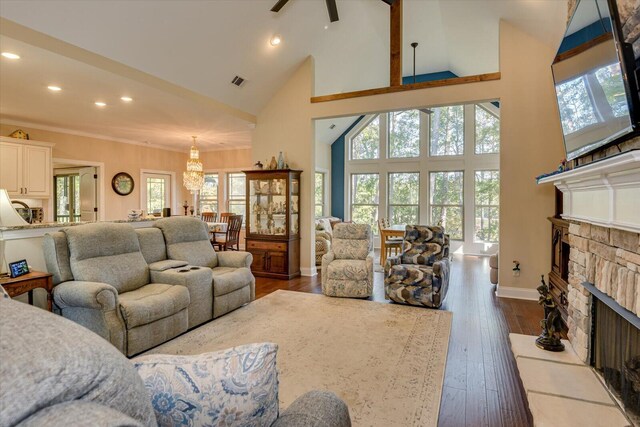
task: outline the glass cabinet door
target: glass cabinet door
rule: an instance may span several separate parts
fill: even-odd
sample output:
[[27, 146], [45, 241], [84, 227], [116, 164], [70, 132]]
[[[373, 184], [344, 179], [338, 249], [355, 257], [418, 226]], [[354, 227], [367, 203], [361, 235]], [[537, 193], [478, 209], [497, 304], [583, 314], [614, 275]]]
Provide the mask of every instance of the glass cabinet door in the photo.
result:
[[291, 187], [290, 210], [290, 235], [298, 235], [299, 231], [299, 199], [300, 183], [298, 177], [291, 177]]
[[249, 184], [249, 206], [250, 210], [249, 219], [250, 223], [249, 228], [251, 234], [275, 236], [286, 236], [288, 226], [287, 209], [287, 194], [286, 179], [282, 178], [251, 178]]

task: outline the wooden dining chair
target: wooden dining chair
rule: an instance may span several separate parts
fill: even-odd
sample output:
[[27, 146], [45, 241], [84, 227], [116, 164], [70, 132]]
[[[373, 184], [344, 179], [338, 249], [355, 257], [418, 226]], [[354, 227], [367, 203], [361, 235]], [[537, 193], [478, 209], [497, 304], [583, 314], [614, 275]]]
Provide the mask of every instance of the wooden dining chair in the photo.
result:
[[[212, 232], [211, 235], [211, 239], [212, 245], [216, 246], [217, 242], [220, 241], [224, 240], [226, 237], [226, 232]], [[234, 213], [228, 212], [223, 212], [219, 214], [219, 222], [227, 224], [227, 230], [228, 228], [229, 218], [234, 215]]]
[[239, 237], [242, 225], [243, 217], [242, 215], [232, 215], [228, 217], [228, 221], [227, 230], [224, 237], [219, 238], [214, 242], [212, 242], [213, 245], [218, 247], [218, 250], [239, 250]]
[[390, 224], [387, 218], [380, 218], [378, 222], [379, 231], [381, 243], [380, 256], [380, 263], [383, 267], [387, 257], [392, 255], [392, 251], [396, 255], [401, 252], [403, 239], [402, 237], [390, 236], [386, 230], [390, 228]]
[[217, 222], [217, 213], [215, 212], [203, 212], [201, 215], [201, 219], [205, 222]]

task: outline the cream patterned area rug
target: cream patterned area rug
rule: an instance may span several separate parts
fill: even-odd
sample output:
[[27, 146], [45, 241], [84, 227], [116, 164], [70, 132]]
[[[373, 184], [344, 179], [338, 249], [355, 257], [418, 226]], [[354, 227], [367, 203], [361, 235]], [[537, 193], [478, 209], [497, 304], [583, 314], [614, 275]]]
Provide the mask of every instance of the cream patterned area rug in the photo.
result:
[[417, 307], [360, 300], [327, 297], [323, 295], [279, 290], [156, 348], [146, 353], [193, 354], [219, 350], [247, 343], [269, 341], [279, 344], [277, 362], [280, 383], [279, 394], [281, 409], [285, 408], [297, 397], [308, 391], [316, 389], [333, 391], [347, 402], [354, 426], [436, 426], [438, 418], [451, 324], [452, 313]]

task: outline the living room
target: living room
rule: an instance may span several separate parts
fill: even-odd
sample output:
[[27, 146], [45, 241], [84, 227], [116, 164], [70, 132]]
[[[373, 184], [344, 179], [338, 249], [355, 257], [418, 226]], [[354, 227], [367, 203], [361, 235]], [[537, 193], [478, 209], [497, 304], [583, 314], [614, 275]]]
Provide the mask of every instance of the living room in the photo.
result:
[[[549, 284], [566, 323], [560, 335], [581, 365], [591, 363], [591, 318], [584, 313], [593, 295], [579, 284], [593, 282], [637, 319], [638, 261], [637, 210], [637, 176], [603, 184], [623, 202], [604, 214], [594, 204], [608, 200], [604, 190], [587, 195], [574, 178], [534, 178], [556, 170], [566, 157], [552, 66], [576, 6], [575, 1], [317, 1], [223, 1], [146, 3], [2, 2], [0, 9], [0, 133], [3, 144], [33, 145], [50, 151], [42, 172], [46, 193], [9, 191], [9, 195], [43, 216], [27, 230], [12, 229], [1, 217], [3, 264], [25, 259], [32, 270], [54, 274], [53, 309], [73, 311], [70, 294], [63, 298], [86, 254], [69, 258], [71, 277], [53, 272], [47, 257], [60, 257], [58, 231], [84, 228], [59, 223], [76, 220], [109, 224], [126, 220], [137, 234], [119, 235], [123, 242], [137, 235], [145, 266], [174, 259], [189, 263], [166, 267], [201, 282], [211, 266], [214, 273], [205, 297], [175, 295], [173, 322], [187, 322], [186, 330], [165, 326], [165, 338], [136, 345], [122, 344], [118, 349], [134, 361], [155, 354], [200, 354], [255, 342], [274, 341], [278, 346], [280, 412], [307, 391], [317, 389], [334, 392], [338, 400], [322, 396], [328, 405], [344, 404], [354, 425], [542, 425], [557, 414], [542, 407], [523, 361], [539, 357], [509, 333], [531, 336], [532, 348], [544, 310], [537, 304], [541, 274]], [[430, 308], [388, 303], [390, 275], [385, 258], [400, 254], [383, 250], [378, 220], [387, 217], [403, 238], [406, 224], [442, 226], [447, 234], [447, 279], [434, 273], [432, 281], [444, 290]], [[359, 299], [327, 297], [332, 266], [318, 248], [318, 218], [339, 220], [338, 241], [348, 224], [367, 225], [374, 255], [371, 278]], [[172, 257], [170, 245], [202, 244], [198, 230], [177, 238], [163, 216], [198, 217], [208, 212], [244, 215], [236, 251], [216, 251], [217, 261], [197, 259], [190, 249]], [[627, 137], [561, 166], [587, 172], [588, 163], [620, 152], [633, 159], [605, 174], [637, 170], [638, 139]], [[416, 384], [396, 367], [385, 372], [379, 365], [401, 363], [408, 354], [424, 358], [429, 372]], [[281, 176], [292, 200], [258, 207], [260, 198], [280, 196], [282, 189], [257, 183], [284, 168], [294, 171]], [[190, 147], [197, 147], [204, 182], [194, 194], [186, 187]], [[627, 0], [580, 0], [620, 14], [637, 18], [638, 6]], [[393, 155], [393, 130], [404, 114], [413, 116], [400, 124], [413, 126], [398, 144], [403, 154]], [[82, 169], [94, 179], [89, 206], [79, 192]], [[443, 202], [433, 198], [442, 177], [458, 182], [458, 194], [448, 187]], [[410, 198], [395, 202], [395, 180], [411, 180]], [[486, 204], [473, 197], [485, 179], [492, 185]], [[374, 129], [375, 136], [362, 143], [368, 154], [353, 154], [359, 136]], [[457, 125], [442, 125], [442, 157], [436, 156], [436, 126], [449, 120]], [[243, 270], [232, 280], [216, 279], [216, 268]], [[333, 366], [318, 356], [323, 353], [342, 368], [339, 376], [321, 374]], [[84, 238], [69, 230], [68, 250], [76, 250]], [[281, 215], [285, 205], [288, 215], [283, 225], [256, 218]], [[46, 309], [47, 294], [39, 289], [33, 294], [34, 304]], [[563, 394], [564, 399], [604, 403], [593, 396]], [[402, 322], [433, 327], [433, 332], [420, 335]], [[203, 298], [215, 301], [209, 311], [190, 305]], [[432, 396], [424, 401], [402, 398], [402, 391]], [[494, 257], [498, 285], [491, 284], [489, 258]], [[264, 271], [281, 262], [287, 270], [270, 276]], [[564, 273], [554, 273], [556, 243]], [[117, 176], [130, 183], [124, 194], [117, 191]], [[380, 382], [352, 369], [366, 359], [365, 370]], [[564, 229], [547, 218], [571, 219]], [[156, 259], [147, 252], [152, 246], [166, 255]], [[353, 322], [369, 325], [361, 338]], [[75, 312], [67, 317], [81, 324], [87, 319]], [[481, 137], [481, 124], [498, 136]], [[409, 340], [432, 340], [433, 345], [407, 344]], [[287, 234], [271, 242], [261, 234]], [[606, 280], [596, 280], [596, 271], [608, 271]], [[348, 292], [349, 285], [337, 285], [333, 292]], [[170, 277], [152, 269], [149, 277]], [[55, 237], [48, 251], [46, 232]], [[563, 207], [555, 187], [565, 192]], [[117, 348], [113, 332], [107, 340]], [[194, 321], [190, 314], [207, 312]], [[562, 237], [555, 241], [556, 225]]]

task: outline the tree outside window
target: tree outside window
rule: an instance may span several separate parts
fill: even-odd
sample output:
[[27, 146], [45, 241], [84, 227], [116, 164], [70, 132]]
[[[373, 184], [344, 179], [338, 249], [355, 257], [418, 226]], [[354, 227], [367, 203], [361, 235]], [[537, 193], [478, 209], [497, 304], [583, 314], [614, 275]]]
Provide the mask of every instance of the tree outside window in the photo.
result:
[[363, 174], [351, 174], [351, 220], [355, 223], [367, 224], [371, 225], [374, 235], [378, 233], [377, 228], [379, 197], [379, 175], [376, 173], [367, 173]]
[[228, 208], [229, 212], [238, 215], [243, 215], [243, 222], [246, 218], [246, 177], [244, 173], [241, 172], [237, 173], [230, 173], [227, 175], [228, 179]]
[[462, 105], [433, 108], [430, 117], [430, 152], [431, 156], [437, 156], [460, 155], [464, 154], [464, 106]]
[[388, 207], [389, 213], [389, 220], [391, 224], [419, 224], [419, 180], [420, 174], [416, 172], [414, 173], [389, 173], [389, 183], [388, 187], [389, 193], [388, 197], [389, 203]]
[[389, 158], [407, 158], [418, 157], [420, 154], [420, 115], [418, 110], [410, 110], [406, 111], [393, 112], [389, 113]]
[[499, 171], [493, 170], [475, 171], [475, 233], [474, 238], [476, 242], [497, 243], [499, 240], [499, 192], [500, 184]]
[[500, 141], [500, 122], [499, 118], [480, 105], [475, 105], [475, 134], [476, 138], [475, 143], [475, 154], [490, 154], [499, 153]]
[[316, 172], [315, 175], [315, 217], [321, 217], [324, 215], [325, 195], [325, 173], [320, 172]]
[[218, 194], [219, 182], [218, 173], [205, 173], [204, 178], [204, 184], [200, 192], [200, 212], [214, 212], [219, 213], [218, 208]]
[[146, 177], [147, 195], [147, 204], [146, 208], [148, 214], [156, 213], [160, 213], [165, 206], [166, 202], [166, 192], [167, 190], [165, 186], [166, 181], [165, 178], [159, 177]]
[[380, 121], [379, 116], [376, 116], [370, 123], [355, 136], [351, 140], [351, 156], [352, 160], [379, 159], [380, 132]]
[[452, 240], [463, 240], [464, 236], [463, 219], [463, 191], [464, 171], [448, 171], [446, 172], [430, 172], [430, 212], [431, 224], [436, 225], [442, 225]]

